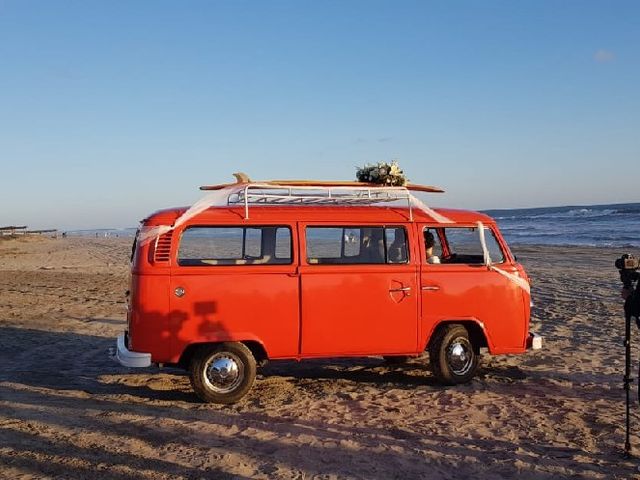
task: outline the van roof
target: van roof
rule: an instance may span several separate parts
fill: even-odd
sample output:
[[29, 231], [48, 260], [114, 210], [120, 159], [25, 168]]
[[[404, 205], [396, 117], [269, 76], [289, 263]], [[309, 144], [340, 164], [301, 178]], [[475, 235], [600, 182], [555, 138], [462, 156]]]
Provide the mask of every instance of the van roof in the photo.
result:
[[[222, 222], [226, 223], [233, 222], [237, 224], [263, 222], [290, 222], [299, 221], [340, 222], [355, 221], [359, 223], [368, 222], [411, 222], [408, 207], [371, 206], [252, 206], [248, 221], [244, 217], [244, 207], [223, 207], [211, 207], [189, 220], [190, 224]], [[488, 224], [496, 223], [488, 215], [475, 211], [455, 209], [433, 208], [434, 211], [458, 224], [474, 224], [479, 221]], [[142, 221], [145, 226], [161, 225], [172, 225], [178, 217], [187, 211], [189, 207], [180, 207], [159, 210]], [[427, 213], [417, 207], [412, 207], [413, 222], [439, 223]]]

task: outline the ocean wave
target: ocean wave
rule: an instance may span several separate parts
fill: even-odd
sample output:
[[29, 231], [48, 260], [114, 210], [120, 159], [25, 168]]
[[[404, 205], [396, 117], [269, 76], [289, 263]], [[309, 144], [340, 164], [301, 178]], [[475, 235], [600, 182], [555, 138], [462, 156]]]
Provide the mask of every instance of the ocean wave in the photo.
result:
[[503, 235], [508, 238], [512, 236], [515, 237], [556, 237], [567, 236], [567, 232], [553, 232], [537, 231], [533, 232], [515, 231], [510, 231], [506, 229], [502, 229]]
[[587, 245], [634, 249], [640, 247], [640, 203], [628, 204], [575, 206], [494, 211], [496, 220], [503, 235], [509, 243], [560, 245]]
[[640, 206], [636, 205], [631, 205], [633, 206], [624, 207], [616, 209], [616, 214], [623, 215], [635, 215], [640, 214]]
[[545, 208], [506, 210], [485, 211], [490, 215], [494, 217], [497, 221], [528, 220], [561, 219], [586, 219], [613, 216], [640, 216], [640, 204], [633, 204], [606, 205], [584, 206], [553, 207]]
[[596, 218], [620, 214], [620, 211], [613, 209], [606, 209], [602, 210], [585, 208], [577, 208], [566, 211], [542, 213], [525, 215], [515, 215], [504, 217], [496, 217], [496, 220], [530, 220], [553, 219]]
[[533, 233], [529, 235], [522, 232], [502, 232], [505, 238], [509, 244], [535, 244], [558, 245], [586, 245], [608, 247], [635, 248], [640, 247], [640, 236], [607, 234], [595, 234], [588, 232], [561, 232]]
[[605, 242], [583, 241], [572, 239], [565, 239], [561, 241], [553, 242], [548, 242], [541, 239], [531, 238], [529, 239], [519, 239], [509, 242], [509, 246], [520, 245], [538, 245], [561, 246], [585, 246], [607, 248], [616, 248], [630, 250], [634, 253], [633, 250], [640, 248], [640, 242]]

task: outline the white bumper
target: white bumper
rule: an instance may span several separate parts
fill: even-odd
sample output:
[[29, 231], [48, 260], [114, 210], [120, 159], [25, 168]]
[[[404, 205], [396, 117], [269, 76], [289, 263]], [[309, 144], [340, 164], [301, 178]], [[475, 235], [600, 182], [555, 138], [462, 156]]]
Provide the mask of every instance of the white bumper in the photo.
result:
[[542, 345], [543, 337], [535, 333], [531, 332], [529, 332], [529, 336], [527, 340], [527, 349], [535, 350], [539, 350], [542, 349]]
[[117, 348], [115, 356], [118, 362], [124, 366], [136, 368], [149, 367], [151, 364], [151, 353], [141, 353], [128, 350], [125, 343], [125, 335], [124, 333], [117, 336]]

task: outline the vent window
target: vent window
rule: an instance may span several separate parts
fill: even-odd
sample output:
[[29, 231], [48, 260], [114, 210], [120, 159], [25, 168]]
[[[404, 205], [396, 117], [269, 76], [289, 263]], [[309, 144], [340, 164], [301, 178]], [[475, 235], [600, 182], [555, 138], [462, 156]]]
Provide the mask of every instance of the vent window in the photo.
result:
[[173, 231], [171, 231], [160, 236], [157, 240], [154, 252], [153, 259], [154, 263], [163, 262], [169, 262], [170, 258], [171, 248], [171, 243], [172, 239]]

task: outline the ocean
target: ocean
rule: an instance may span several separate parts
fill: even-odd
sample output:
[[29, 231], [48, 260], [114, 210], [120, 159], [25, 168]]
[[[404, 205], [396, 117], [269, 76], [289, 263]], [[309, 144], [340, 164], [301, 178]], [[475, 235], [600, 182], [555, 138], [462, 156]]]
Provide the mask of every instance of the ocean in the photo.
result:
[[[598, 246], [633, 248], [640, 247], [640, 203], [628, 203], [626, 204], [552, 207], [520, 209], [496, 209], [483, 211], [496, 220], [503, 235], [509, 244], [528, 244]], [[113, 229], [72, 230], [67, 232], [67, 235], [97, 237], [135, 237], [136, 227], [131, 228]]]
[[625, 204], [555, 207], [502, 210], [489, 210], [483, 211], [496, 220], [503, 235], [509, 244], [571, 245], [633, 248], [640, 247], [640, 203], [629, 203]]

